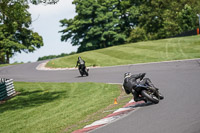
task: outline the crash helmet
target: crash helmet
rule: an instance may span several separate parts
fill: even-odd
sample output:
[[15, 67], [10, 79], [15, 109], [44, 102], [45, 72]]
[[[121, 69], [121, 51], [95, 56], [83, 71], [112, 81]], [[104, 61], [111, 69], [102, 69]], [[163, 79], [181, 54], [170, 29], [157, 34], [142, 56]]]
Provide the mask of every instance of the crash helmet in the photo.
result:
[[82, 61], [82, 59], [79, 55], [78, 60], [78, 61]]
[[126, 72], [124, 75], [124, 78], [130, 77], [131, 75], [131, 73], [130, 72]]

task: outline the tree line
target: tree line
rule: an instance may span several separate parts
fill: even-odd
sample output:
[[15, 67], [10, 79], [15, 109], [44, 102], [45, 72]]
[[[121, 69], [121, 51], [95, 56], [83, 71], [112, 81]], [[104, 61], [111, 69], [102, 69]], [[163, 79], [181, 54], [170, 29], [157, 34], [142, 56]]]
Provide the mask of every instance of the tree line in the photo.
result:
[[72, 53], [67, 54], [69, 53], [62, 53], [59, 55], [51, 55], [40, 57], [39, 57], [37, 61], [40, 61], [45, 60], [58, 58], [67, 56], [72, 55], [77, 53], [75, 52], [70, 52]]
[[70, 40], [73, 46], [79, 45], [78, 52], [97, 49], [125, 43], [165, 38], [176, 35], [182, 32], [191, 30], [198, 27], [198, 19], [197, 14], [200, 13], [200, 1], [194, 0], [74, 0], [73, 3], [76, 7], [76, 11], [77, 15], [71, 19], [66, 19], [60, 20], [61, 26], [63, 27], [61, 39], [62, 41], [66, 41]]
[[[198, 24], [198, 18], [197, 16], [200, 12], [200, 0], [75, 0], [71, 3], [74, 4], [76, 9], [76, 16], [71, 19], [64, 19], [60, 20], [61, 27], [63, 27], [63, 31], [59, 31], [61, 34], [61, 41], [71, 41], [72, 46], [79, 46], [77, 52], [81, 52], [89, 50], [93, 50], [126, 43], [164, 38], [176, 35], [182, 32], [197, 28]], [[9, 63], [9, 59], [16, 53], [20, 53], [23, 51], [27, 53], [32, 52], [43, 46], [43, 41], [42, 36], [32, 30], [31, 27], [32, 20], [31, 15], [28, 11], [29, 5], [28, 0], [0, 0], [0, 63]], [[40, 4], [40, 0], [29, 0], [34, 4]], [[58, 0], [48, 0], [49, 4], [60, 1]]]

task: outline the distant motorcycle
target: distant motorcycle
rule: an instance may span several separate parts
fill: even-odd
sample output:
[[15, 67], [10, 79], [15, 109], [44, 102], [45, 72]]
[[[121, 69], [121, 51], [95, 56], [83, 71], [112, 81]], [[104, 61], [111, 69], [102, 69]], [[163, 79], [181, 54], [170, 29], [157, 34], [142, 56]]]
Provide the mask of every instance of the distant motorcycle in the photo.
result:
[[151, 87], [152, 86], [138, 84], [134, 90], [139, 93], [141, 97], [144, 97], [147, 101], [151, 101], [151, 102], [156, 104], [160, 102], [158, 101], [164, 99], [164, 96], [158, 91], [159, 90]]
[[89, 71], [90, 70], [85, 67], [81, 67], [79, 70], [79, 71], [81, 75], [82, 76], [87, 75], [85, 76], [89, 76], [88, 70]]

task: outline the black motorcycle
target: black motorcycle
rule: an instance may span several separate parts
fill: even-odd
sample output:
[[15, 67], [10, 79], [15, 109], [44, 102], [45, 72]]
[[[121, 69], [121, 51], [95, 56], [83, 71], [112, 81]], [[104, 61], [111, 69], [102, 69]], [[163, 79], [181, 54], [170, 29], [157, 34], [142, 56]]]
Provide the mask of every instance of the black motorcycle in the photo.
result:
[[89, 76], [89, 75], [88, 71], [90, 70], [85, 67], [81, 67], [80, 66], [79, 71], [81, 75], [82, 76], [87, 75], [85, 76]]
[[164, 96], [158, 91], [159, 90], [151, 87], [152, 86], [138, 84], [134, 90], [140, 94], [140, 95], [146, 99], [148, 100], [146, 101], [151, 101], [151, 102], [156, 104], [160, 102], [158, 101], [164, 99]]

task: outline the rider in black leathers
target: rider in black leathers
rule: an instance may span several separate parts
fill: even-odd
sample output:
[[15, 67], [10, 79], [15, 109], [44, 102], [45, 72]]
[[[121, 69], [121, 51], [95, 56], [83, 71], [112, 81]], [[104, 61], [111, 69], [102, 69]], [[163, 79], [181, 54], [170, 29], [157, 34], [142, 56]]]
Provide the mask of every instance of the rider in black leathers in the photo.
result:
[[77, 67], [78, 66], [79, 71], [80, 69], [84, 70], [85, 68], [85, 62], [79, 55], [78, 60], [76, 66]]
[[[157, 89], [153, 84], [149, 78], [144, 78], [146, 74], [147, 73], [141, 73], [132, 75], [130, 74], [132, 73], [128, 72], [124, 74], [124, 81], [123, 86], [126, 93], [128, 94], [132, 93], [134, 98], [135, 101], [137, 101], [135, 102], [140, 101], [142, 100], [146, 102], [148, 101], [144, 98], [139, 96], [138, 92], [137, 92], [133, 89], [135, 88], [137, 84], [145, 85], [145, 84], [150, 86], [155, 89]], [[137, 79], [140, 79], [140, 81], [137, 81]]]

